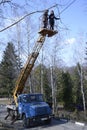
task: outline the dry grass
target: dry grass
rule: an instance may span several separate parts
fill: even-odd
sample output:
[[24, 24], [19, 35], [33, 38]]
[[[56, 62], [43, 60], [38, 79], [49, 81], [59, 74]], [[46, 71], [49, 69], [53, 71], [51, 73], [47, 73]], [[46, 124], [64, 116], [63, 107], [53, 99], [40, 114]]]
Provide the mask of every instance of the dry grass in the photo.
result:
[[10, 99], [8, 98], [0, 98], [0, 105], [3, 104], [3, 105], [8, 104], [10, 104]]

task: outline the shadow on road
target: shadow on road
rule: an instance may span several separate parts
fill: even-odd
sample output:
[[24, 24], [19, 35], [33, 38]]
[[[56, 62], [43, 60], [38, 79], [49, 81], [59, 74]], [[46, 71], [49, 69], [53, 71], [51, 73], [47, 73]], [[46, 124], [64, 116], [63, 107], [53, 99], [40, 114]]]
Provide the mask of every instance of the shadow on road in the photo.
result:
[[[63, 124], [67, 123], [67, 120], [64, 120], [52, 119], [52, 122], [49, 124], [45, 124], [45, 122], [37, 123], [33, 124], [31, 127], [27, 128], [28, 129], [23, 128], [22, 123], [18, 123], [14, 124], [17, 126], [16, 129], [14, 130], [31, 130], [29, 129], [34, 130], [38, 130], [46, 128], [45, 129], [47, 128], [48, 130], [51, 126], [52, 127]], [[17, 125], [17, 124], [18, 124], [19, 125]]]

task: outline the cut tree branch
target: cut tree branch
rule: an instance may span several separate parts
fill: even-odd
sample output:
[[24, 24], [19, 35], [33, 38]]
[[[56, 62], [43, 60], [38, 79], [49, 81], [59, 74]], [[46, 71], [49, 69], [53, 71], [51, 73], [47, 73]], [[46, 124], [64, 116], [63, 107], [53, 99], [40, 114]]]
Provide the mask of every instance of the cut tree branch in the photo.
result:
[[[12, 24], [0, 30], [0, 32], [2, 32], [15, 25], [20, 22], [27, 17], [35, 13], [41, 13], [45, 11], [47, 9], [40, 11], [35, 11], [27, 14], [23, 16], [18, 20]], [[59, 5], [57, 4], [53, 6], [49, 8], [48, 9], [48, 10], [57, 6]]]

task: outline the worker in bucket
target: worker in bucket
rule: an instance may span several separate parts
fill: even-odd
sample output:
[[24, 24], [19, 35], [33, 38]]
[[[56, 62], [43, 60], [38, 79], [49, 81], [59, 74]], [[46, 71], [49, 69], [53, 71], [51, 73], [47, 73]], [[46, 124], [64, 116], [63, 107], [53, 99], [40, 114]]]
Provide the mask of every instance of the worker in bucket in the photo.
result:
[[48, 24], [48, 10], [46, 10], [43, 15], [42, 22], [43, 20], [43, 28], [47, 28]]
[[54, 28], [55, 20], [59, 20], [61, 18], [56, 18], [53, 10], [51, 10], [51, 12], [49, 16], [49, 21], [50, 29], [53, 30], [54, 30]]

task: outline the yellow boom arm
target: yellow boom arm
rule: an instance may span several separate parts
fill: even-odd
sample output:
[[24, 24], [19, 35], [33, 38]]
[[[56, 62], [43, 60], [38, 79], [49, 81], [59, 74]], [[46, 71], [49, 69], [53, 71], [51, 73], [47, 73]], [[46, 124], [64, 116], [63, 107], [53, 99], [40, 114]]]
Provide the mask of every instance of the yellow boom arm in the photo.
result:
[[46, 36], [50, 37], [56, 34], [58, 32], [46, 29], [42, 29], [39, 33], [40, 33], [40, 35], [33, 49], [33, 51], [29, 56], [27, 61], [19, 75], [19, 76], [16, 82], [15, 88], [13, 94], [14, 100], [17, 106], [17, 95], [22, 93], [25, 85], [25, 83], [27, 79], [30, 74], [36, 60], [39, 54], [40, 50], [42, 47], [45, 40]]

